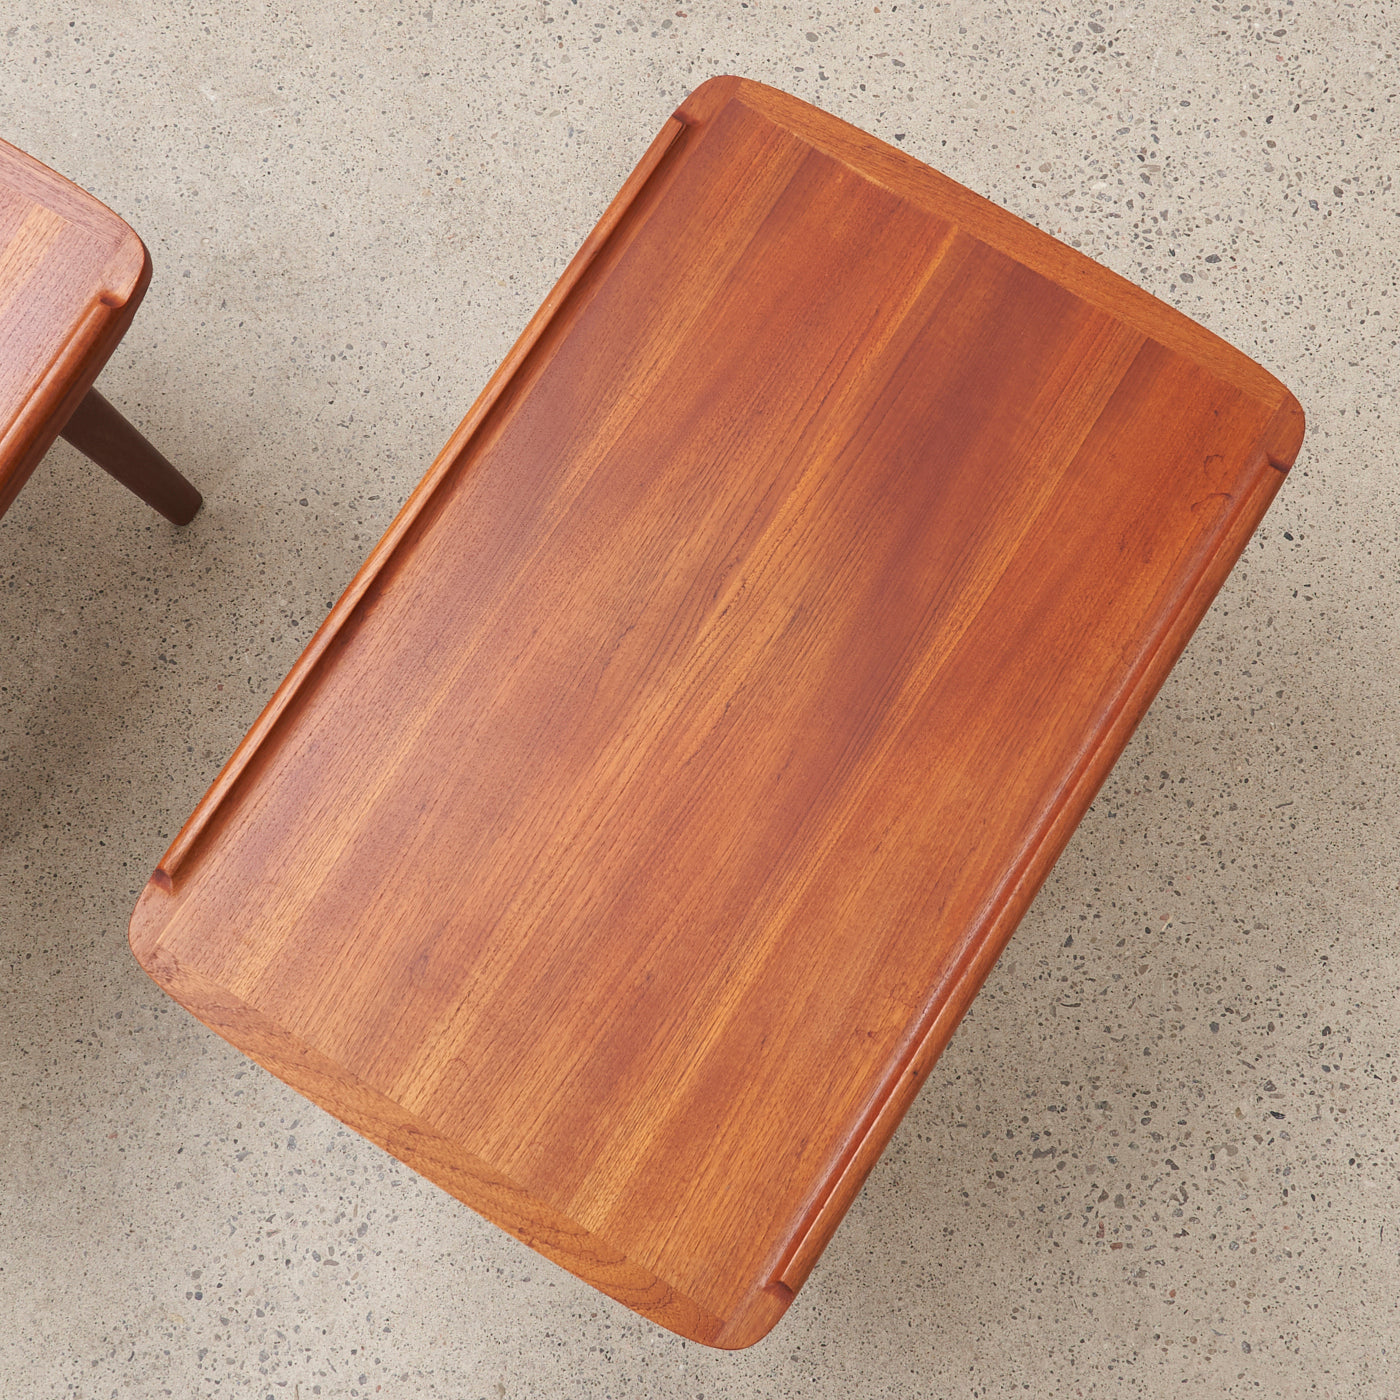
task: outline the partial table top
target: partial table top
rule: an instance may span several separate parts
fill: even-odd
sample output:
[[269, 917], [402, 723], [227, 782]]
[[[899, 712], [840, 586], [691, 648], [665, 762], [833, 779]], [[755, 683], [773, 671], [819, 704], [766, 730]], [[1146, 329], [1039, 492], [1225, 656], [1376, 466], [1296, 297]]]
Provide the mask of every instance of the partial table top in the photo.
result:
[[1205, 330], [1063, 245], [874, 138], [773, 89], [725, 77], [702, 85], [668, 122], [529, 328], [162, 861], [132, 917], [132, 946], [151, 975], [200, 1018], [282, 1078], [537, 1249], [655, 1321], [712, 1346], [743, 1347], [766, 1333], [789, 1303], [1257, 522], [1300, 446], [1303, 414], [1279, 381]]
[[18, 149], [0, 140], [0, 515], [6, 510], [127, 329], [150, 280], [150, 262], [139, 236], [104, 204]]

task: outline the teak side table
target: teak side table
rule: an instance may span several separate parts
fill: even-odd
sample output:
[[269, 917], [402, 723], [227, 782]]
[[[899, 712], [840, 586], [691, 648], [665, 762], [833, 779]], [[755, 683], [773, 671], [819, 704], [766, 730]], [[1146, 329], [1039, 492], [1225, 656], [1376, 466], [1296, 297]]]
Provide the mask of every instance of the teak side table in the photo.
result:
[[134, 953], [171, 996], [268, 1069], [520, 1239], [638, 1312], [701, 1343], [740, 1348], [764, 1336], [787, 1307], [1275, 492], [1301, 444], [1303, 413], [1281, 383], [1211, 334], [1082, 256], [899, 152], [787, 95], [734, 77], [704, 83], [668, 121], [485, 391], [161, 861], [131, 920]]
[[202, 504], [199, 493], [92, 385], [128, 328], [149, 284], [152, 264], [136, 232], [100, 201], [14, 146], [0, 140], [0, 516], [4, 513], [59, 434], [174, 524], [187, 524]]

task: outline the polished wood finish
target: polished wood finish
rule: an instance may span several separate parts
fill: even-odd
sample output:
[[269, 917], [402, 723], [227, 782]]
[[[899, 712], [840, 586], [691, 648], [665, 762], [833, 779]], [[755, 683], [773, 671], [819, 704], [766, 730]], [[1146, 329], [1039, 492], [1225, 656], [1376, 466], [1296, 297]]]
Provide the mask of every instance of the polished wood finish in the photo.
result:
[[664, 1326], [713, 1346], [743, 1347], [766, 1333], [788, 1305], [1281, 482], [1301, 443], [1302, 411], [1279, 382], [1210, 333], [1063, 245], [873, 138], [772, 89], [726, 77], [698, 88], [669, 123], [161, 862], [131, 920], [135, 955], [176, 1000], [280, 1077], [545, 1255]]
[[[0, 516], [6, 511], [41, 458], [83, 403], [95, 379], [128, 328], [150, 281], [151, 265], [145, 247], [130, 227], [99, 201], [15, 147], [0, 140]], [[198, 509], [199, 495], [108, 403], [99, 399], [89, 405], [77, 430], [106, 453], [102, 466], [171, 518]], [[129, 479], [133, 474], [176, 513], [166, 510]], [[116, 418], [128, 429], [124, 435], [113, 423]], [[137, 451], [138, 441], [150, 455]]]

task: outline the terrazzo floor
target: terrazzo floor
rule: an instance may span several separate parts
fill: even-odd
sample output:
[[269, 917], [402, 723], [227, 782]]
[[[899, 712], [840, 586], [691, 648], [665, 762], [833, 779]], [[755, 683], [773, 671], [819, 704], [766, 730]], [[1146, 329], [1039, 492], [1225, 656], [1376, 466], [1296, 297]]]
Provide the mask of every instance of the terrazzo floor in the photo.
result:
[[[1400, 9], [1394, 4], [943, 3], [598, 5], [583, 3], [28, 5], [0, 2], [0, 133], [92, 191], [134, 224], [152, 250], [156, 279], [100, 386], [206, 493], [197, 522], [175, 531], [59, 443], [0, 525], [0, 1398], [111, 1397], [613, 1397], [1348, 1396], [1400, 1395], [1400, 309]], [[669, 112], [703, 77], [728, 70], [783, 87], [896, 144], [1107, 264], [1237, 344], [1288, 383], [1309, 412], [1309, 437], [1284, 489], [811, 1279], [777, 1330], [747, 1353], [707, 1352], [640, 1320], [491, 1227], [246, 1061], [162, 996], [127, 952], [125, 922], [149, 870]]]

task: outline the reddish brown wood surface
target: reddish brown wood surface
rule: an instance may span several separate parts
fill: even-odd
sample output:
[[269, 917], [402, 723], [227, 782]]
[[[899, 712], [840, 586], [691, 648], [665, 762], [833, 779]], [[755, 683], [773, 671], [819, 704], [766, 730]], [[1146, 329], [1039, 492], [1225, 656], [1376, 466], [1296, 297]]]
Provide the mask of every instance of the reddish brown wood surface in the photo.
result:
[[282, 1078], [540, 1251], [656, 1321], [713, 1346], [745, 1346], [784, 1311], [1271, 498], [1301, 442], [1302, 412], [1278, 381], [1215, 337], [1086, 259], [873, 138], [758, 84], [718, 78], [687, 99], [162, 862], [132, 917], [132, 948], [154, 978], [200, 1018]]
[[2, 515], [84, 396], [129, 325], [150, 280], [150, 262], [141, 240], [120, 218], [100, 202], [20, 150], [0, 140], [0, 511]]

